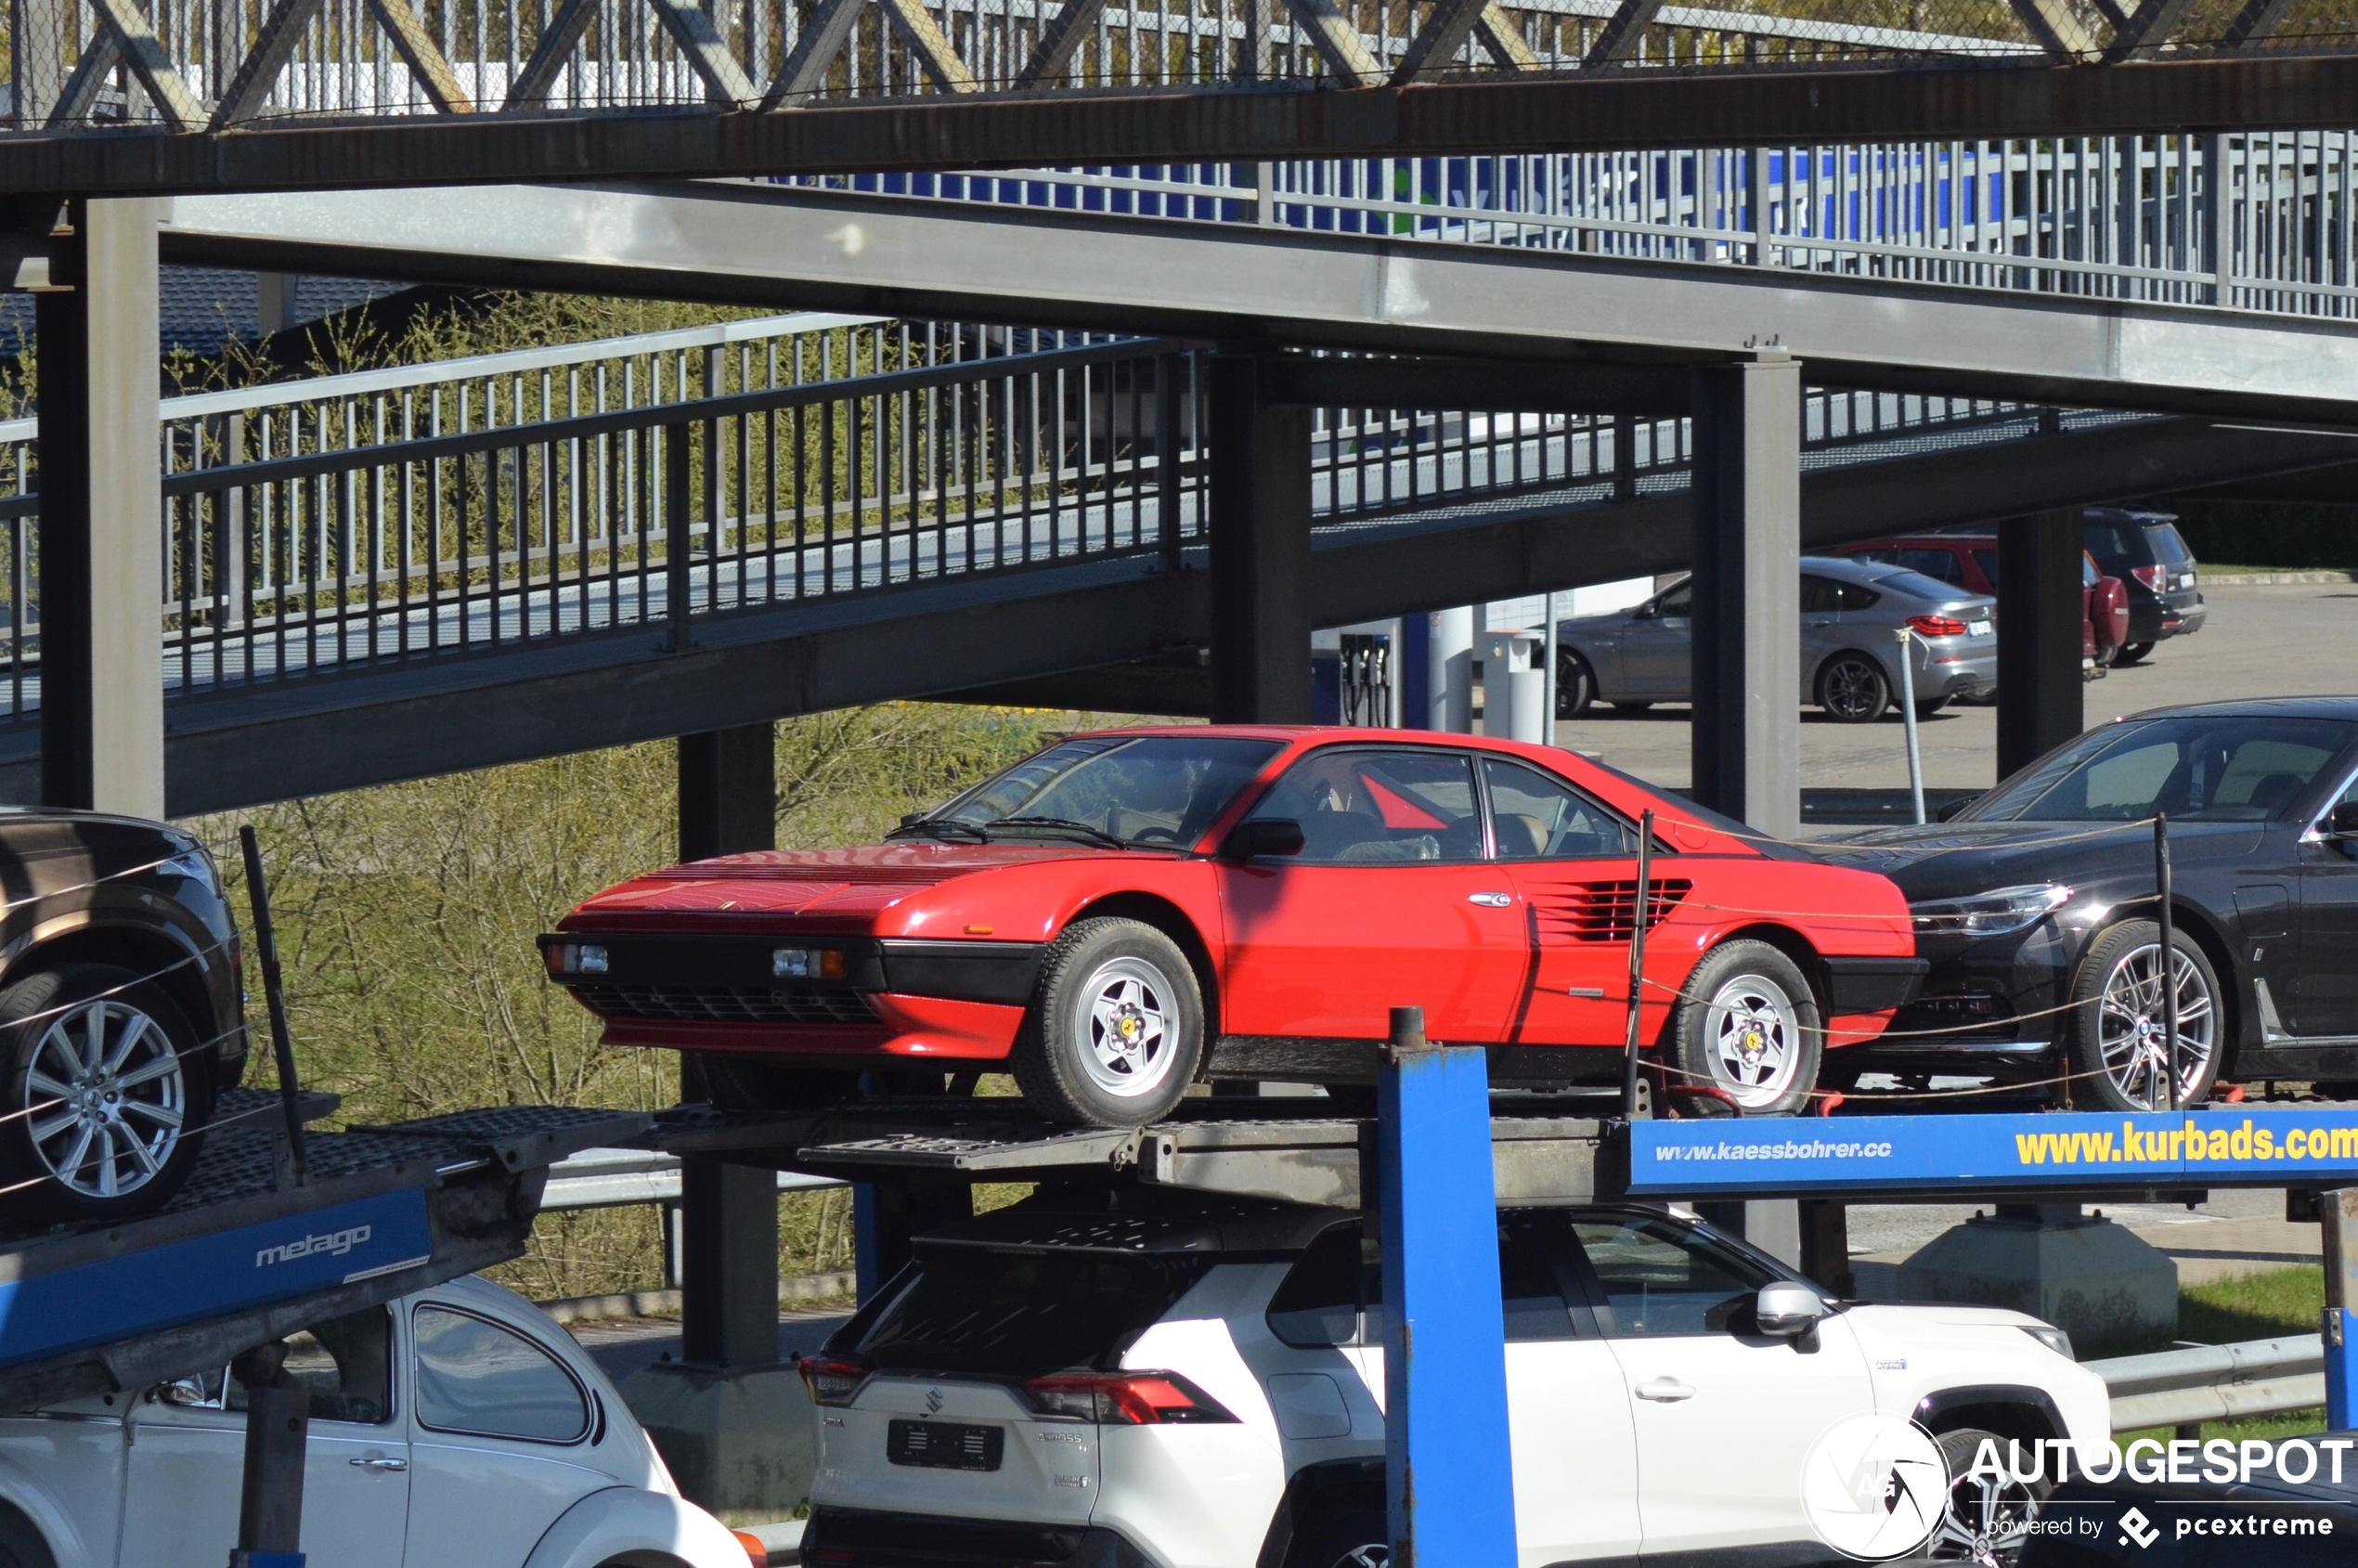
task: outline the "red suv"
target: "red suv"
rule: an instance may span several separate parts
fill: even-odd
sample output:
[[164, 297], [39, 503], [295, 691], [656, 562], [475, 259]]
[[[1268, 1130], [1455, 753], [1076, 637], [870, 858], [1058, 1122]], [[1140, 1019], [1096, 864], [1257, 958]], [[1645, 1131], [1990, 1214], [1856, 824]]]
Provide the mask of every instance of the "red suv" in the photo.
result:
[[[1972, 592], [1998, 594], [1998, 539], [1993, 534], [1938, 534], [1863, 541], [1837, 548], [1833, 553], [1895, 564], [1957, 586]], [[2131, 609], [2127, 586], [2120, 578], [2104, 574], [2092, 556], [2083, 549], [2083, 661], [2098, 670], [2114, 664], [2130, 637]]]

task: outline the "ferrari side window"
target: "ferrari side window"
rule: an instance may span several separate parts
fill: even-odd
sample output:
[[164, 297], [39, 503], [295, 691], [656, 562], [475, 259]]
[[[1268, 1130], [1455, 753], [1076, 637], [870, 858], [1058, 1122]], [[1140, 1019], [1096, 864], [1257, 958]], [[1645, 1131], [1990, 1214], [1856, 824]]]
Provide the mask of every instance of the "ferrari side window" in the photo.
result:
[[1302, 827], [1305, 843], [1296, 863], [1358, 864], [1472, 861], [1481, 857], [1480, 820], [1471, 759], [1441, 751], [1341, 748], [1311, 754], [1289, 769], [1252, 811], [1256, 819], [1292, 819]]
[[1496, 857], [1503, 861], [1581, 858], [1635, 854], [1635, 833], [1569, 786], [1521, 763], [1485, 758], [1483, 766], [1492, 809]]

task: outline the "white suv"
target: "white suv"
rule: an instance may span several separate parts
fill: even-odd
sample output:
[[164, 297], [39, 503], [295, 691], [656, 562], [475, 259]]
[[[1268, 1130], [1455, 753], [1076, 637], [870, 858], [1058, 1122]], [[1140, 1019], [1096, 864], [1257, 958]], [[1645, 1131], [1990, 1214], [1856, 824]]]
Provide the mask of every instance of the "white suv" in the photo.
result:
[[[920, 1240], [913, 1263], [802, 1367], [820, 1416], [821, 1451], [804, 1552], [809, 1568], [1338, 1568], [1384, 1538], [1380, 1270], [1363, 1258], [1358, 1222], [1335, 1212], [1135, 1188], [1084, 1196], [1046, 1194]], [[2056, 1329], [2020, 1314], [1965, 1306], [1886, 1306], [1824, 1302], [1826, 1315], [1796, 1338], [1758, 1332], [1756, 1293], [1796, 1274], [1679, 1210], [1636, 1204], [1502, 1211], [1498, 1216], [1520, 1562], [1524, 1567], [1612, 1559], [1772, 1565], [1825, 1561], [1802, 1512], [1801, 1468], [1814, 1439], [1839, 1419], [1864, 1410], [1914, 1414], [1963, 1471], [1982, 1436], [2107, 1441], [2107, 1392]], [[1966, 1482], [1941, 1549], [1967, 1561], [2007, 1561], [2028, 1497]]]

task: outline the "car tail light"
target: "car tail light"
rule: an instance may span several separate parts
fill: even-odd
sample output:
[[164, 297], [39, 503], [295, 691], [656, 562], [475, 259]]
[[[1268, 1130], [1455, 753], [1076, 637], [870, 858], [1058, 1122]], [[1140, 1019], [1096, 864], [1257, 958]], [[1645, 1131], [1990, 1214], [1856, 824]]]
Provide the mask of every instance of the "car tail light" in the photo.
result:
[[1142, 1371], [1095, 1375], [1059, 1375], [1033, 1379], [1020, 1385], [1022, 1393], [1038, 1413], [1110, 1425], [1138, 1425], [1237, 1421], [1237, 1418], [1186, 1379], [1167, 1371]]
[[2155, 564], [2131, 568], [2131, 575], [2150, 590], [2157, 592], [2166, 591], [2170, 573], [2165, 566]]
[[862, 1362], [822, 1355], [799, 1358], [797, 1367], [813, 1405], [841, 1406], [849, 1405], [873, 1370]]
[[608, 970], [608, 951], [603, 945], [571, 942], [556, 942], [546, 945], [544, 955], [549, 973], [554, 976], [587, 974], [605, 974]]
[[1911, 629], [1924, 637], [1950, 637], [1965, 635], [1968, 629], [1964, 622], [1944, 616], [1918, 616], [1910, 617], [1907, 624]]
[[742, 1549], [745, 1552], [750, 1568], [770, 1568], [770, 1558], [768, 1549], [759, 1536], [745, 1530], [732, 1530], [732, 1534]]

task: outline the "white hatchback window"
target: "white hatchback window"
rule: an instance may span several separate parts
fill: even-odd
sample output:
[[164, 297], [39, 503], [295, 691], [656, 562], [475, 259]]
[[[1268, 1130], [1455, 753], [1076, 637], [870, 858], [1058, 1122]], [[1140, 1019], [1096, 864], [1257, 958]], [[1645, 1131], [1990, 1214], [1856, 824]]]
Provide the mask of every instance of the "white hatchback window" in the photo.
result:
[[591, 1418], [580, 1383], [545, 1351], [525, 1338], [481, 1317], [441, 1306], [421, 1305], [413, 1318], [418, 1373], [416, 1411], [421, 1424], [441, 1431], [558, 1444], [575, 1443], [587, 1433]]

